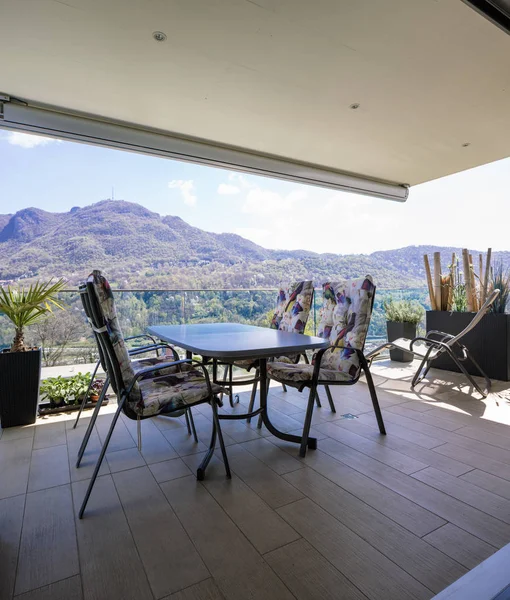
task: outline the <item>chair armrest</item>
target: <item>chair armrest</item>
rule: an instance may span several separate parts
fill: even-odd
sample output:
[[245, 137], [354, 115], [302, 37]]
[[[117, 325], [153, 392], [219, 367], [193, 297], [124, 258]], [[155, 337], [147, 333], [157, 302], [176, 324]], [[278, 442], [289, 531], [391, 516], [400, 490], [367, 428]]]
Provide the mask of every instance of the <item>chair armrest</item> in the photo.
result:
[[448, 345], [441, 341], [435, 340], [425, 337], [421, 337], [419, 336], [410, 341], [410, 351], [413, 352], [413, 347], [415, 343], [420, 341], [425, 343], [429, 348], [435, 348], [444, 350], [449, 349]]
[[153, 351], [157, 351], [159, 349], [169, 349], [172, 351], [174, 360], [177, 361], [181, 359], [173, 347], [168, 344], [163, 342], [152, 345], [134, 348], [128, 351], [130, 356], [137, 356], [137, 355]]
[[[205, 365], [201, 361], [194, 359], [182, 359], [172, 364], [191, 363], [202, 369], [208, 390], [211, 397], [213, 396], [212, 387], [210, 382], [210, 378], [209, 373]], [[165, 378], [165, 375], [164, 375], [154, 378], [154, 380], [161, 379]], [[158, 369], [162, 367], [158, 366]]]
[[[312, 377], [313, 380], [319, 380], [320, 366], [321, 362], [324, 355], [327, 351], [337, 349], [344, 348], [336, 345], [333, 345], [326, 348], [320, 350], [315, 354], [314, 361], [314, 371]], [[369, 368], [367, 360], [362, 350], [355, 348], [348, 347], [349, 349], [354, 351], [358, 356], [360, 360], [360, 369], [368, 370]]]
[[178, 361], [173, 361], [156, 365], [151, 365], [151, 366], [141, 370], [136, 373], [129, 387], [126, 391], [126, 395], [129, 396], [135, 383], [140, 379], [149, 374], [156, 371], [174, 366], [185, 363], [192, 362], [187, 359], [183, 359]]
[[441, 338], [441, 339], [437, 341], [443, 341], [448, 338], [449, 339], [453, 338], [454, 336], [450, 334], [443, 332], [435, 330], [430, 330], [432, 331], [427, 332], [426, 337], [428, 339], [433, 335], [437, 336]]
[[128, 341], [136, 339], [141, 339], [143, 338], [150, 339], [153, 345], [155, 345], [158, 343], [154, 337], [152, 335], [148, 334], [140, 334], [138, 335], [130, 336], [124, 338], [124, 341]]

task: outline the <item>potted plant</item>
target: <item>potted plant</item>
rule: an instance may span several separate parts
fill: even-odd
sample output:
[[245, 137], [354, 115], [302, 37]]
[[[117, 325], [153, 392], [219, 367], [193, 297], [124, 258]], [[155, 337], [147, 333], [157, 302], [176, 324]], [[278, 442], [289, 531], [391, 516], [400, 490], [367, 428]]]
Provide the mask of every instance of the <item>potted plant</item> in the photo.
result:
[[56, 377], [51, 377], [42, 381], [40, 385], [40, 393], [41, 397], [47, 399], [50, 403], [50, 408], [54, 409], [65, 405], [69, 392], [70, 385], [69, 380], [61, 376]]
[[[388, 341], [393, 341], [399, 338], [413, 339], [417, 334], [417, 326], [422, 320], [425, 312], [423, 307], [417, 301], [403, 300], [396, 301], [391, 299], [383, 303], [387, 322], [387, 333]], [[391, 360], [401, 362], [411, 362], [413, 359], [413, 354], [399, 349], [390, 349], [390, 356]]]
[[[474, 259], [467, 249], [462, 249], [462, 264], [453, 253], [451, 264], [448, 265], [448, 275], [442, 275], [440, 255], [435, 260], [434, 276], [433, 280], [425, 257], [425, 266], [432, 310], [426, 312], [426, 331], [440, 331], [455, 336], [467, 327], [493, 290], [498, 289], [500, 293], [489, 312], [483, 316], [479, 324], [465, 335], [462, 342], [469, 350], [474, 359], [490, 379], [510, 381], [510, 316], [506, 311], [510, 293], [510, 275], [501, 262], [491, 266], [491, 249], [488, 249], [486, 256], [480, 255], [478, 261]], [[434, 361], [434, 368], [456, 371], [460, 370], [447, 355], [443, 354]], [[479, 375], [479, 371], [470, 361], [466, 361], [463, 366], [472, 375]]]
[[63, 310], [64, 306], [57, 300], [57, 295], [64, 287], [65, 281], [61, 279], [56, 282], [37, 282], [28, 286], [0, 288], [0, 310], [12, 323], [15, 329], [15, 334], [11, 348], [0, 353], [0, 419], [2, 428], [31, 424], [35, 422], [38, 398], [41, 367], [41, 348], [29, 348], [25, 343], [25, 328], [35, 323], [55, 307]]
[[92, 384], [89, 395], [91, 402], [97, 402], [102, 391], [104, 386], [104, 380], [100, 379], [96, 379]]

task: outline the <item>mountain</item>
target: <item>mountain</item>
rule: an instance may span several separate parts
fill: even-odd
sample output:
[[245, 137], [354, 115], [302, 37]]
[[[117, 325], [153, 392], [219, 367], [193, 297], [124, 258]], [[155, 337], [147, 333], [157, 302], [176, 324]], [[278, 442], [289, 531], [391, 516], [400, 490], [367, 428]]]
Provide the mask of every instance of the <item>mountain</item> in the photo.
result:
[[[425, 287], [423, 253], [443, 252], [443, 265], [453, 251], [459, 253], [461, 249], [416, 246], [364, 255], [319, 254], [303, 250], [291, 251], [266, 249], [238, 235], [210, 233], [192, 226], [176, 216], [161, 216], [135, 203], [106, 200], [82, 208], [76, 207], [65, 213], [51, 213], [37, 208], [26, 208], [12, 215], [0, 215], [0, 280], [7, 281], [25, 278], [65, 276], [73, 286], [94, 268], [103, 269], [113, 283], [120, 287], [155, 288], [218, 288], [273, 287], [283, 280], [309, 277], [318, 282], [330, 279], [360, 276], [371, 273], [379, 286], [386, 288]], [[506, 264], [510, 263], [510, 253], [498, 253]]]

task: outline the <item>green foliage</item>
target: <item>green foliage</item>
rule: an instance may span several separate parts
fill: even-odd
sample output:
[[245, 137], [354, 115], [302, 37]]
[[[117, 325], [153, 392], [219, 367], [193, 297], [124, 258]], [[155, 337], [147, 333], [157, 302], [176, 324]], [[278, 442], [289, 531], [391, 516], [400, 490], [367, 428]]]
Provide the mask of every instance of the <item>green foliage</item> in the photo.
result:
[[72, 404], [78, 404], [87, 392], [91, 377], [90, 373], [83, 374], [80, 372], [68, 379], [61, 376], [48, 378], [42, 381], [40, 387], [40, 392], [42, 397], [50, 401], [51, 405]]
[[466, 289], [464, 284], [459, 283], [454, 285], [452, 293], [452, 311], [457, 312], [466, 312], [467, 308], [467, 300]]
[[503, 264], [500, 261], [494, 268], [492, 274], [492, 290], [500, 289], [500, 293], [494, 302], [491, 307], [491, 311], [497, 313], [505, 313], [510, 295], [510, 270], [504, 268]]
[[389, 300], [385, 301], [383, 305], [386, 317], [387, 320], [391, 322], [406, 322], [418, 325], [422, 320], [424, 315], [424, 309], [419, 303], [408, 300], [398, 300], [396, 301], [390, 298]]
[[52, 312], [53, 307], [64, 309], [63, 305], [57, 299], [56, 295], [65, 285], [63, 278], [54, 283], [50, 281], [43, 283], [39, 281], [31, 284], [27, 287], [23, 286], [16, 288], [10, 285], [5, 288], [0, 288], [0, 310], [14, 325], [16, 333], [11, 351], [22, 351], [26, 349], [24, 342], [24, 328], [38, 322], [44, 316]]

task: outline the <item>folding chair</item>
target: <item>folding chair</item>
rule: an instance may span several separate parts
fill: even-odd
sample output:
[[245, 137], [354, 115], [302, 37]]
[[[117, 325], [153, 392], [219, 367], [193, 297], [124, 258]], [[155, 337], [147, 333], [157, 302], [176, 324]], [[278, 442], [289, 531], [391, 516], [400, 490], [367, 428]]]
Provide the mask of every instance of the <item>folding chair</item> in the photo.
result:
[[[400, 338], [392, 342], [388, 342], [371, 351], [367, 356], [371, 363], [376, 356], [386, 349], [393, 348], [404, 350], [411, 353], [417, 358], [421, 359], [419, 367], [412, 380], [411, 387], [413, 388], [425, 378], [434, 361], [443, 354], [449, 356], [475, 389], [485, 398], [490, 393], [491, 381], [471, 354], [466, 346], [460, 343], [463, 337], [475, 328], [490, 308], [500, 293], [500, 289], [495, 289], [489, 296], [467, 327], [458, 334], [453, 335], [433, 330], [428, 332], [425, 337], [417, 337], [412, 340], [405, 338]], [[482, 389], [467, 370], [463, 363], [469, 359], [485, 381], [485, 388]]]
[[269, 378], [302, 391], [306, 388], [310, 389], [299, 456], [305, 456], [318, 385], [324, 385], [328, 393], [328, 399], [334, 411], [334, 404], [328, 387], [334, 385], [354, 385], [359, 381], [361, 374], [365, 374], [380, 433], [386, 434], [385, 428], [374, 384], [367, 361], [363, 352], [370, 321], [376, 289], [371, 278], [368, 274], [365, 278], [352, 280], [346, 283], [330, 282], [324, 284], [324, 299], [331, 303], [330, 323], [321, 330], [322, 337], [329, 339], [331, 343], [329, 347], [315, 352], [311, 364], [290, 364], [279, 361], [269, 362], [267, 366]]
[[122, 334], [115, 308], [113, 294], [107, 281], [99, 271], [94, 271], [89, 277], [85, 286], [92, 324], [99, 345], [98, 347], [113, 389], [117, 396], [118, 405], [110, 426], [79, 512], [79, 518], [82, 518], [112, 435], [121, 412], [127, 417], [137, 421], [139, 448], [141, 444], [140, 420], [170, 413], [203, 403], [210, 403], [212, 410], [213, 422], [210, 446], [197, 471], [197, 479], [204, 479], [205, 470], [213, 454], [217, 437], [219, 442], [225, 466], [227, 477], [231, 476], [229, 465], [218, 416], [218, 406], [222, 405], [218, 395], [224, 391], [219, 385], [211, 383], [206, 367], [198, 361], [188, 359], [163, 362], [135, 371]]

